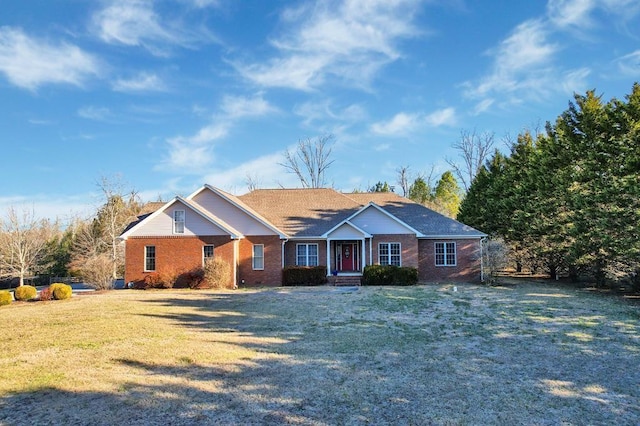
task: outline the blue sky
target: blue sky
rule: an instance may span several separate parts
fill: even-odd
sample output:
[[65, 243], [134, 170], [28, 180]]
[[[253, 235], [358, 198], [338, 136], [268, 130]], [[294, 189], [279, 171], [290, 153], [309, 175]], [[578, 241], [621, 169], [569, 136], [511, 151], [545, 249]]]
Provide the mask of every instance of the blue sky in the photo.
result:
[[187, 194], [205, 183], [239, 194], [245, 192], [248, 174], [262, 187], [298, 187], [296, 178], [279, 165], [284, 151], [301, 139], [330, 133], [336, 137], [328, 179], [337, 190], [365, 189], [380, 180], [394, 182], [397, 167], [408, 165], [413, 172], [445, 171], [456, 153], [451, 147], [462, 131], [495, 132], [498, 147], [505, 134], [514, 137], [525, 128], [541, 127], [566, 109], [573, 93], [594, 89], [606, 99], [622, 98], [640, 78], [640, 3], [636, 0], [465, 1], [451, 0], [238, 1], [234, 0], [60, 0], [38, 1], [3, 1], [0, 17], [0, 138], [3, 150], [0, 210], [10, 206], [34, 209], [39, 216], [87, 215], [99, 202], [96, 182], [102, 177], [118, 177], [147, 201]]

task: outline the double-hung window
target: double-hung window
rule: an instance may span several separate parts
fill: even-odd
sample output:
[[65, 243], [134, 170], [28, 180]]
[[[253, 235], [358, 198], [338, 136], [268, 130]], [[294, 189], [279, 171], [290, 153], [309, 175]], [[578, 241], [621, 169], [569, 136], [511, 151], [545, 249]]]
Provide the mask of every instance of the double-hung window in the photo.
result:
[[253, 270], [264, 270], [264, 244], [253, 244], [252, 262], [252, 266]]
[[155, 246], [145, 246], [145, 257], [144, 270], [149, 272], [157, 270], [156, 269], [156, 253]]
[[296, 257], [296, 266], [318, 266], [318, 244], [297, 244]]
[[207, 259], [215, 257], [214, 256], [214, 245], [204, 245], [203, 248], [203, 264], [205, 263]]
[[456, 258], [456, 244], [453, 242], [435, 242], [435, 266], [456, 266], [457, 263]]
[[173, 213], [173, 232], [176, 234], [183, 234], [185, 230], [185, 211], [183, 210], [175, 210]]
[[379, 261], [380, 265], [390, 265], [401, 266], [401, 252], [400, 243], [379, 243]]

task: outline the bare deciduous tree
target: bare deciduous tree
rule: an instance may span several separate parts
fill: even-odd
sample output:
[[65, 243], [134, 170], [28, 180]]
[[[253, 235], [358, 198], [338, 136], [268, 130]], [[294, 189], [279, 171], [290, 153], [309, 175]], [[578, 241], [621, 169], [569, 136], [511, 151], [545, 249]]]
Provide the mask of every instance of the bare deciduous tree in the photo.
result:
[[403, 198], [408, 196], [411, 184], [411, 175], [410, 168], [407, 164], [407, 166], [401, 166], [396, 169], [396, 182], [401, 189]]
[[330, 158], [332, 150], [331, 143], [333, 139], [333, 135], [322, 135], [313, 140], [309, 138], [298, 141], [298, 145], [295, 151], [285, 150], [285, 163], [278, 163], [286, 168], [290, 173], [295, 173], [304, 188], [322, 188], [326, 185], [325, 176], [326, 171], [334, 161]]
[[245, 178], [245, 182], [249, 191], [250, 192], [251, 192], [259, 188], [260, 184], [260, 180], [256, 174], [247, 173]]
[[[141, 207], [136, 191], [124, 192], [122, 183], [118, 179], [112, 180], [104, 177], [97, 183], [103, 195], [103, 203], [92, 220], [78, 225], [72, 253], [70, 267], [82, 276], [88, 283], [102, 288], [104, 284], [97, 278], [102, 276], [105, 268], [104, 263], [105, 255], [109, 260], [111, 280], [116, 279], [124, 266], [124, 259], [123, 246], [119, 238], [127, 224], [134, 221]], [[90, 279], [99, 282], [89, 282]]]
[[459, 152], [459, 155], [462, 160], [462, 166], [453, 160], [447, 159], [446, 161], [453, 169], [456, 175], [464, 187], [465, 192], [467, 192], [477, 173], [488, 158], [494, 144], [494, 133], [487, 133], [477, 134], [475, 130], [471, 132], [462, 130], [460, 139], [451, 146]]
[[47, 244], [53, 234], [54, 228], [48, 220], [40, 220], [36, 218], [34, 212], [24, 209], [20, 215], [12, 206], [8, 210], [6, 219], [0, 222], [0, 275], [19, 277], [19, 286], [24, 285], [24, 278], [30, 273], [37, 273], [41, 269], [46, 268], [47, 258], [46, 254]]

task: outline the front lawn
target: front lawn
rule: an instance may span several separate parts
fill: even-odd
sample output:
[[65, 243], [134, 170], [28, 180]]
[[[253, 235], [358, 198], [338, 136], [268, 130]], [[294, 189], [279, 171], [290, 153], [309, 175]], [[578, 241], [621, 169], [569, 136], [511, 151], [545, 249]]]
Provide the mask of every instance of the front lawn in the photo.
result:
[[257, 289], [229, 291], [146, 291], [124, 290], [74, 296], [71, 300], [14, 304], [0, 308], [3, 335], [0, 350], [0, 424], [248, 424], [636, 424], [640, 423], [640, 308], [621, 299], [591, 294], [585, 291], [524, 282], [515, 286], [495, 288], [471, 285], [441, 285], [410, 287], [364, 287], [356, 290], [328, 287]]

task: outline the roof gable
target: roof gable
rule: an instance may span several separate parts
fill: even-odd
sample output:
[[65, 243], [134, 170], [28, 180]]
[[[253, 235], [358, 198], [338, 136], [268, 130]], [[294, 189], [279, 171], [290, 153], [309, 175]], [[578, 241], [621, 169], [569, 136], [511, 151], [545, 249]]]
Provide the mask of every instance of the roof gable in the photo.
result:
[[128, 227], [119, 238], [124, 239], [135, 236], [164, 236], [175, 235], [173, 232], [173, 213], [177, 210], [181, 210], [185, 211], [185, 226], [184, 233], [178, 234], [183, 236], [196, 235], [228, 235], [232, 238], [242, 238], [241, 233], [220, 219], [203, 210], [193, 203], [180, 197], [175, 197], [154, 212], [143, 217], [137, 222]]
[[209, 185], [205, 185], [187, 197], [188, 200], [197, 204], [204, 210], [217, 216], [237, 229], [245, 235], [278, 235], [282, 238], [287, 237], [284, 233], [265, 218], [259, 213], [243, 202], [237, 197]]
[[418, 236], [422, 236], [420, 232], [375, 204], [371, 203], [354, 214], [350, 220], [359, 227], [370, 234], [414, 234]]

